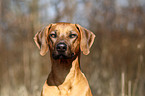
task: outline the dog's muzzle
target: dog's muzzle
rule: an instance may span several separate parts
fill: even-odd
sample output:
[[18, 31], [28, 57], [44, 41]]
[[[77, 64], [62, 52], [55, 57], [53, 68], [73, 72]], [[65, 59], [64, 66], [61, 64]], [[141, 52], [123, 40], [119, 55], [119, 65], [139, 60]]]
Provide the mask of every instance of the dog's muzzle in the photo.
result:
[[74, 56], [74, 52], [73, 54], [68, 47], [69, 46], [65, 43], [63, 42], [59, 42], [61, 43], [56, 44], [55, 50], [52, 54], [52, 57], [55, 59], [70, 59]]
[[60, 53], [62, 53], [66, 51], [67, 49], [67, 45], [64, 43], [60, 43], [56, 45], [56, 50]]

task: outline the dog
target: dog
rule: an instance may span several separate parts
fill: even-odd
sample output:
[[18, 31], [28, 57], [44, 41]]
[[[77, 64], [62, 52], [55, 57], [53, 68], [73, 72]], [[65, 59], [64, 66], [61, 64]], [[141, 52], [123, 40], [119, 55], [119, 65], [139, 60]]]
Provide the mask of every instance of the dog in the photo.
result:
[[80, 67], [80, 55], [81, 51], [82, 51], [84, 55], [88, 55], [90, 53], [90, 49], [94, 41], [95, 37], [94, 33], [82, 27], [78, 24], [67, 23], [61, 22], [62, 23], [58, 23], [50, 24], [35, 34], [37, 35], [34, 36], [34, 40], [37, 46], [40, 50], [40, 53], [43, 57], [48, 51], [49, 49], [50, 53], [50, 57], [52, 65], [50, 74], [49, 75], [43, 87], [41, 94], [41, 96], [92, 96], [92, 94], [87, 80], [84, 74], [81, 72]]

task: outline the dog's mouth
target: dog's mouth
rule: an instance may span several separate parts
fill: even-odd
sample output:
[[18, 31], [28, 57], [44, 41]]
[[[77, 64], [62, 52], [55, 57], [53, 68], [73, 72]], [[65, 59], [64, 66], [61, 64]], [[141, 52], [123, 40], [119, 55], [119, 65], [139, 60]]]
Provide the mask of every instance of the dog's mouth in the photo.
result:
[[56, 54], [57, 53], [52, 53], [52, 57], [56, 60], [59, 59], [72, 59], [74, 57], [74, 53], [72, 53], [68, 55], [64, 53], [60, 53]]

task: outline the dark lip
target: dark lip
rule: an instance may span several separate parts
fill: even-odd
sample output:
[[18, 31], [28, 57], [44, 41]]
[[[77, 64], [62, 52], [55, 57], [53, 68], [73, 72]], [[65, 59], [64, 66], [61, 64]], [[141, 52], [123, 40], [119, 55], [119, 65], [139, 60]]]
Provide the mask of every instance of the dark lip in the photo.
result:
[[72, 53], [71, 56], [66, 56], [65, 54], [61, 54], [55, 55], [57, 54], [52, 54], [52, 56], [55, 60], [60, 59], [72, 59], [74, 57], [74, 53]]

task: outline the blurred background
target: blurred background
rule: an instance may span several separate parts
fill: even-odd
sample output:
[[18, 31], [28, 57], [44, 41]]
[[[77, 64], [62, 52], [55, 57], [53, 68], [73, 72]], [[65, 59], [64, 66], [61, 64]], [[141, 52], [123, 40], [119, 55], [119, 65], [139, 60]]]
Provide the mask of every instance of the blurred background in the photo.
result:
[[33, 40], [34, 34], [42, 28], [42, 27], [51, 23], [60, 22], [66, 22], [77, 23], [86, 28], [90, 30], [96, 34], [96, 38], [92, 48], [91, 49], [91, 53], [87, 56], [82, 55], [81, 60], [81, 66], [82, 70], [85, 74], [89, 82], [93, 95], [94, 96], [145, 96], [145, 0], [0, 0], [0, 96], [39, 96], [43, 85], [50, 71], [51, 63], [50, 65], [49, 52], [45, 57], [40, 56], [39, 51], [35, 44]]

